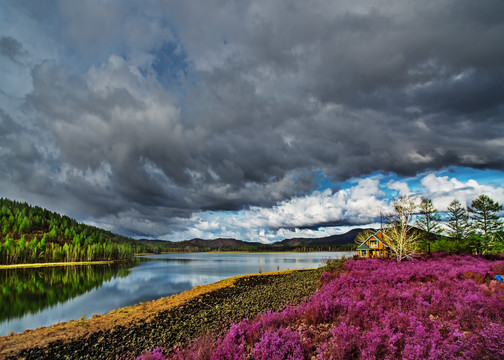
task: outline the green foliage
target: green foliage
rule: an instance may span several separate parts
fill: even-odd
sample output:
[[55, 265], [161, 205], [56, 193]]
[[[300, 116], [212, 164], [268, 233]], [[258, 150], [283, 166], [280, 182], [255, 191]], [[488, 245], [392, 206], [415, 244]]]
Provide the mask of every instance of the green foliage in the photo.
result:
[[[469, 217], [467, 210], [458, 200], [453, 200], [448, 207], [449, 216], [446, 224], [448, 228], [447, 235], [452, 238], [455, 244], [455, 251], [460, 252], [467, 248], [467, 242], [466, 240], [470, 230]], [[466, 242], [465, 247], [463, 242]]]
[[104, 230], [82, 224], [70, 218], [39, 207], [34, 207], [27, 204], [0, 198], [0, 264], [9, 264], [42, 262], [112, 260], [131, 259], [135, 252], [148, 251], [149, 246], [132, 239], [117, 235]]
[[439, 231], [441, 218], [440, 217], [437, 210], [434, 206], [431, 199], [426, 198], [422, 197], [419, 207], [419, 215], [416, 222], [417, 227], [424, 231], [424, 235], [422, 237], [423, 243], [427, 248], [429, 255], [431, 252], [431, 243], [435, 238], [434, 234]]
[[473, 223], [473, 228], [476, 233], [480, 235], [481, 239], [477, 243], [480, 252], [485, 253], [492, 251], [497, 246], [500, 241], [499, 233], [502, 232], [503, 224], [497, 213], [503, 209], [503, 206], [486, 195], [481, 195], [471, 202], [471, 207], [467, 208], [471, 216]]
[[57, 239], [57, 229], [55, 226], [50, 230], [49, 235], [50, 239], [55, 240]]
[[449, 237], [440, 237], [432, 243], [431, 246], [432, 251], [435, 252], [459, 253], [471, 253], [472, 251], [471, 245], [471, 241], [467, 238], [460, 239], [459, 241], [454, 241], [454, 239]]
[[19, 226], [19, 232], [22, 233], [26, 233], [31, 231], [32, 227], [32, 222], [26, 217], [24, 217]]

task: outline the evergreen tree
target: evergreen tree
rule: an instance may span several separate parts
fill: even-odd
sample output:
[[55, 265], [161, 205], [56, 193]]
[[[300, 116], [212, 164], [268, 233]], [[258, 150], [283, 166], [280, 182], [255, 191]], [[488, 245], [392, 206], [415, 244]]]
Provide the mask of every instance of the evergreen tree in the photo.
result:
[[25, 237], [23, 234], [20, 239], [17, 241], [16, 248], [16, 262], [23, 262], [24, 260], [25, 251], [26, 245]]
[[30, 259], [31, 257], [30, 262], [34, 262], [37, 260], [38, 254], [38, 245], [39, 243], [37, 237], [35, 236], [28, 244], [28, 248], [30, 253], [32, 253], [29, 255]]
[[14, 241], [11, 237], [7, 235], [5, 239], [4, 247], [5, 253], [5, 263], [7, 264], [11, 264], [13, 261], [13, 253], [15, 252], [14, 245], [15, 247]]
[[53, 240], [55, 240], [57, 237], [57, 230], [56, 226], [53, 226], [49, 233], [49, 238]]
[[468, 210], [471, 215], [474, 230], [481, 235], [481, 242], [479, 245], [480, 249], [477, 249], [484, 254], [492, 248], [497, 237], [498, 232], [502, 230], [503, 224], [497, 213], [503, 209], [503, 206], [486, 195], [484, 194], [473, 200]]
[[426, 198], [422, 197], [419, 207], [419, 212], [420, 214], [416, 222], [416, 224], [419, 228], [425, 232], [423, 238], [424, 244], [426, 244], [428, 249], [428, 253], [431, 254], [431, 243], [433, 240], [435, 231], [439, 231], [440, 221], [441, 220], [437, 210], [434, 206], [431, 199]]
[[22, 233], [27, 233], [31, 231], [32, 229], [32, 224], [28, 217], [24, 217], [19, 226], [19, 232]]
[[453, 200], [448, 207], [449, 215], [448, 220], [446, 225], [449, 229], [448, 234], [455, 242], [457, 251], [460, 251], [460, 245], [462, 241], [466, 239], [469, 233], [470, 227], [469, 220], [469, 216], [466, 208], [462, 206], [458, 200]]

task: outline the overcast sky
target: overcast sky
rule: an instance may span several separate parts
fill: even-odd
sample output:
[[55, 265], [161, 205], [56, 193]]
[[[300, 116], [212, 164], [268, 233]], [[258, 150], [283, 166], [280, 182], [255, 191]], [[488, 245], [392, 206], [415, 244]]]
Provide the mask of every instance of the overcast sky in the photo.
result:
[[0, 2], [0, 196], [28, 202], [63, 213], [84, 222], [130, 236], [180, 240], [195, 237], [213, 238], [220, 236], [267, 242], [294, 236], [324, 236], [375, 223], [380, 213], [390, 209], [390, 200], [402, 194], [429, 196], [441, 211], [455, 198], [467, 204], [482, 192], [504, 204], [504, 0], [363, 1], [305, 0], [261, 1], [80, 1], [10, 0]]

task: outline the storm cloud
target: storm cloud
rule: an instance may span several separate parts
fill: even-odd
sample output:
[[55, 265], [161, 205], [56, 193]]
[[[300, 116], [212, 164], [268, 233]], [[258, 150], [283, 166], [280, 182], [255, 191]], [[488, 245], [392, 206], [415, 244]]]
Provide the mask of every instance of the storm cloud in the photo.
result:
[[[429, 1], [265, 1], [239, 2], [222, 1], [154, 2], [20, 1], [1, 5], [0, 38], [1, 83], [0, 88], [0, 160], [2, 196], [20, 197], [130, 235], [158, 236], [186, 226], [195, 213], [263, 209], [270, 219], [276, 219], [285, 204], [305, 205], [301, 199], [318, 193], [323, 201], [335, 199], [317, 190], [320, 175], [334, 183], [382, 172], [408, 176], [454, 167], [503, 170], [504, 166], [504, 2], [496, 0], [482, 2], [445, 0]], [[359, 223], [377, 214], [357, 209], [352, 214], [345, 202], [345, 211], [336, 208], [310, 220], [269, 222], [267, 227], [308, 227], [321, 223]], [[386, 205], [369, 195], [379, 210]], [[390, 188], [405, 189], [397, 183]]]

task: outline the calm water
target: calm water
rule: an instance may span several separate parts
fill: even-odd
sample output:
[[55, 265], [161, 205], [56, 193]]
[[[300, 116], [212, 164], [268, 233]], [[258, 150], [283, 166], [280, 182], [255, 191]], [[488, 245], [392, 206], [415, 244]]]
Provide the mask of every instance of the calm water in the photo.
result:
[[63, 321], [76, 320], [82, 317], [88, 318], [95, 314], [107, 313], [114, 309], [179, 293], [191, 289], [197, 285], [207, 284], [238, 275], [281, 270], [319, 267], [324, 259], [353, 256], [353, 253], [316, 252], [318, 253], [200, 253], [149, 255], [141, 258], [134, 264], [46, 268], [36, 269], [0, 270], [0, 336], [48, 325]]

